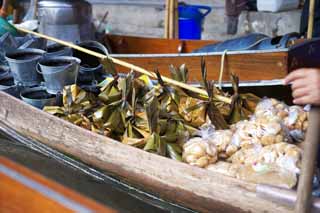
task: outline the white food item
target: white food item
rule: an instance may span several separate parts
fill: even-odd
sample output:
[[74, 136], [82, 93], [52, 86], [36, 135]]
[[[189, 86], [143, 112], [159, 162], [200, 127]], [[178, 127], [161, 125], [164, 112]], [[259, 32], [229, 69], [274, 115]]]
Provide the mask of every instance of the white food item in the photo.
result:
[[183, 156], [182, 154], [183, 161], [191, 165], [203, 168], [209, 165], [210, 164], [217, 162], [218, 158], [218, 152], [216, 147], [212, 144], [202, 138], [198, 137], [195, 137], [186, 142], [183, 147]]

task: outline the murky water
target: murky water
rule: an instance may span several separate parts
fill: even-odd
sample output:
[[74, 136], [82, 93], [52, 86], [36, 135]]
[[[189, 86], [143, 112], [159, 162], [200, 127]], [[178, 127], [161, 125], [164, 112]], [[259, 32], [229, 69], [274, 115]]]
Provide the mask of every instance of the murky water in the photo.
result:
[[[121, 212], [135, 213], [148, 212], [156, 213], [159, 212], [193, 212], [172, 204], [156, 199], [120, 182], [114, 178], [101, 173], [92, 171], [86, 167], [86, 165], [77, 164], [73, 159], [69, 161], [67, 156], [63, 157], [65, 162], [64, 163], [58, 159], [61, 153], [49, 154], [49, 157], [33, 150], [24, 145], [26, 141], [22, 142], [15, 137], [13, 138], [9, 138], [0, 131], [0, 155], [4, 156], [33, 170], [74, 190], [79, 192], [97, 201]], [[86, 169], [92, 173], [93, 174], [86, 174]], [[44, 150], [43, 153], [48, 152]], [[65, 164], [71, 164], [68, 166]], [[78, 169], [74, 167], [79, 167]]]

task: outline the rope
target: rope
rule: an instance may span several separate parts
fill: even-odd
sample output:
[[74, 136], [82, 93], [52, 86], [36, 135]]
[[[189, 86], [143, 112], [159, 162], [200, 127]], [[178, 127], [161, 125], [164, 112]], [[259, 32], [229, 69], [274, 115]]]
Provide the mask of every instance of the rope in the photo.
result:
[[228, 50], [224, 50], [224, 51], [221, 58], [220, 71], [218, 85], [219, 89], [222, 89], [222, 82], [224, 70], [225, 64], [225, 60], [227, 53]]

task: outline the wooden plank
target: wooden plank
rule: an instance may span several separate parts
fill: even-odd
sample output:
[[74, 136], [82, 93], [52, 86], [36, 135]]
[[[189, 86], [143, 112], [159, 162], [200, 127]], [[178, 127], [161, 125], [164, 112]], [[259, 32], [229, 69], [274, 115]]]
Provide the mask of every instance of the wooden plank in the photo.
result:
[[9, 212], [97, 212], [114, 213], [115, 211], [109, 208], [103, 206], [90, 199], [85, 197], [50, 180], [40, 175], [35, 173], [30, 170], [7, 159], [0, 156], [0, 212], [4, 213]]
[[150, 192], [169, 201], [175, 202], [202, 212], [288, 212], [288, 208], [257, 197], [256, 192], [256, 185], [232, 178], [224, 176], [220, 174], [191, 166], [183, 163], [178, 162], [125, 145], [111, 139], [83, 129], [32, 107], [0, 91], [0, 123], [4, 123], [23, 135], [31, 138], [70, 155], [72, 155], [86, 163], [93, 165], [98, 168], [111, 172], [134, 185]]
[[[161, 53], [165, 54], [170, 53], [191, 53], [194, 50], [202, 47], [206, 45], [217, 43], [217, 41], [209, 40], [187, 40], [171, 39], [149, 38], [128, 36], [114, 35], [106, 35], [104, 39], [104, 43], [109, 45], [111, 47], [112, 53], [117, 54], [150, 54]], [[179, 50], [181, 47], [181, 52]]]
[[[223, 81], [229, 81], [231, 72], [233, 72], [238, 75], [241, 81], [251, 81], [262, 80], [283, 79], [287, 74], [287, 52], [270, 52], [266, 53], [238, 54], [227, 55], [225, 63], [225, 69], [223, 75]], [[179, 66], [183, 64], [186, 64], [189, 70], [189, 81], [197, 81], [201, 80], [201, 73], [200, 68], [201, 60], [201, 56], [186, 56], [182, 55], [178, 56], [161, 56], [157, 55], [155, 56], [141, 55], [137, 57], [133, 56], [121, 56], [113, 55], [113, 56], [125, 61], [145, 68], [152, 71], [156, 68], [159, 69], [160, 73], [165, 76], [170, 77], [169, 66], [171, 63], [175, 66]], [[221, 59], [221, 55], [203, 55], [206, 62], [208, 71], [208, 79], [213, 80], [218, 80], [219, 76]], [[128, 72], [129, 69], [117, 66], [118, 72]]]

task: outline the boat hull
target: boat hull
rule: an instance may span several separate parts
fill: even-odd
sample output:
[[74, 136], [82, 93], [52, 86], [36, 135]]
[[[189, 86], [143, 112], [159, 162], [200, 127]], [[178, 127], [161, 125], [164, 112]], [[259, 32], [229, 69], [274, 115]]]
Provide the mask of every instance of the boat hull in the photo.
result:
[[256, 191], [257, 184], [249, 183], [222, 175], [215, 172], [198, 168], [137, 149], [120, 143], [114, 140], [94, 133], [81, 128], [28, 105], [17, 99], [0, 91], [0, 125], [9, 126], [23, 136], [27, 137], [47, 145], [97, 168], [110, 172], [125, 181], [137, 187], [147, 191], [168, 201], [174, 202], [198, 211], [205, 212], [287, 212], [291, 210], [288, 207], [282, 206], [257, 196]]

